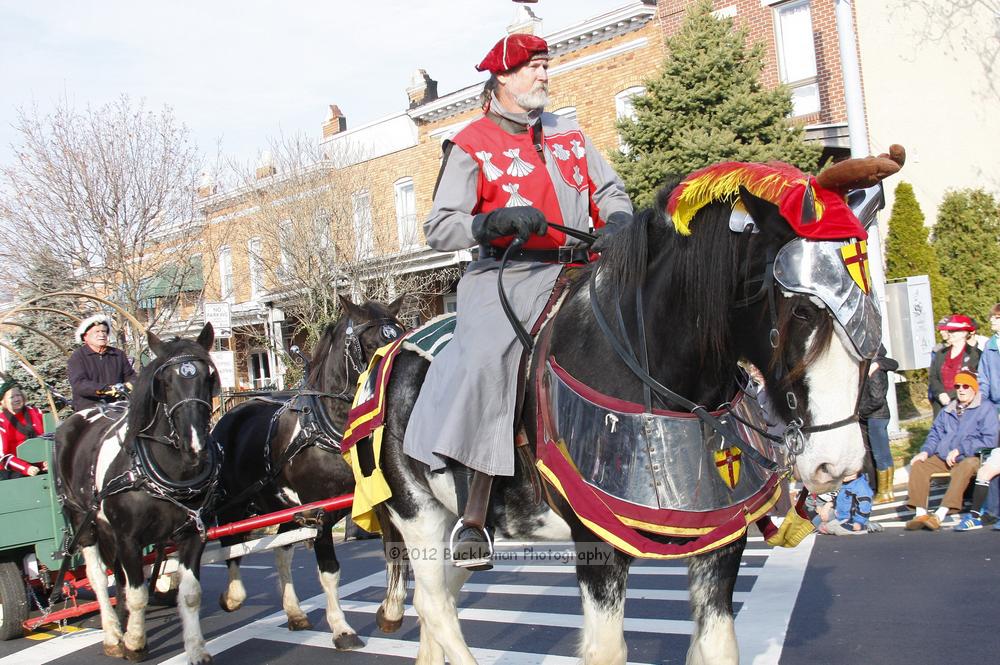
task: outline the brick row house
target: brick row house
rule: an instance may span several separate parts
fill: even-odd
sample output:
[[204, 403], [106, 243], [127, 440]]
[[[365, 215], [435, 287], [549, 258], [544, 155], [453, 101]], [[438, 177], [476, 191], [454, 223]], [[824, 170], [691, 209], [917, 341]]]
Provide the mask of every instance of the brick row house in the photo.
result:
[[[440, 95], [431, 72], [417, 69], [406, 91], [408, 107], [390, 116], [352, 129], [339, 105], [329, 106], [318, 145], [320, 159], [308, 168], [305, 180], [298, 171], [289, 190], [289, 175], [265, 159], [258, 167], [255, 180], [230, 191], [219, 191], [206, 182], [201, 201], [202, 218], [192, 228], [205, 239], [204, 265], [205, 299], [231, 302], [237, 381], [242, 388], [281, 385], [283, 369], [278, 350], [288, 347], [292, 325], [285, 320], [284, 305], [298, 293], [285, 279], [287, 243], [292, 241], [292, 221], [277, 217], [266, 224], [269, 234], [248, 221], [280, 202], [300, 201], [306, 209], [311, 195], [321, 191], [308, 217], [335, 236], [335, 265], [365, 266], [405, 274], [432, 274], [450, 270], [453, 276], [471, 258], [469, 252], [439, 253], [424, 245], [421, 224], [429, 211], [440, 162], [442, 143], [479, 115], [477, 100], [483, 81]], [[631, 98], [644, 93], [644, 81], [654, 73], [665, 55], [664, 39], [678, 29], [690, 0], [651, 0], [609, 5], [609, 11], [554, 33], [543, 33], [540, 20], [521, 5], [508, 31], [542, 34], [551, 47], [549, 112], [574, 116], [598, 149], [606, 153], [621, 148], [615, 120], [631, 113]], [[795, 121], [805, 125], [808, 139], [820, 142], [831, 156], [847, 156], [850, 146], [834, 0], [716, 0], [715, 12], [749, 28], [750, 39], [763, 44], [767, 63], [762, 77], [765, 85], [787, 84], [792, 89]], [[449, 276], [425, 313], [450, 311], [454, 309], [453, 277]], [[179, 308], [176, 319], [200, 325], [201, 313], [194, 307]], [[334, 264], [330, 277], [350, 290], [364, 270], [348, 281]], [[265, 203], [253, 193], [262, 191], [284, 192]], [[328, 247], [326, 239], [315, 242], [317, 257]], [[327, 270], [319, 260], [306, 271]], [[280, 266], [264, 270], [265, 257]], [[490, 42], [492, 33], [484, 29], [483, 44]], [[349, 110], [351, 99], [337, 101]], [[544, 15], [544, 3], [535, 6]]]

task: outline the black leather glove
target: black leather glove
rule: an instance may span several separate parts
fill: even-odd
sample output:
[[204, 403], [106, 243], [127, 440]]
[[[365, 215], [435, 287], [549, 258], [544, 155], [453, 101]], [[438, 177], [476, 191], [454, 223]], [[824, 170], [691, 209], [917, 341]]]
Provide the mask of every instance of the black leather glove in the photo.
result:
[[488, 244], [493, 240], [502, 237], [512, 235], [516, 236], [522, 240], [527, 240], [531, 234], [544, 235], [547, 231], [547, 223], [541, 211], [531, 206], [515, 206], [496, 209], [488, 213], [476, 215], [473, 219], [472, 226], [472, 232], [475, 239], [481, 244]]
[[600, 253], [607, 249], [613, 241], [612, 239], [616, 234], [631, 225], [634, 216], [628, 212], [618, 211], [610, 214], [604, 226], [596, 230], [597, 238], [590, 247], [591, 252]]

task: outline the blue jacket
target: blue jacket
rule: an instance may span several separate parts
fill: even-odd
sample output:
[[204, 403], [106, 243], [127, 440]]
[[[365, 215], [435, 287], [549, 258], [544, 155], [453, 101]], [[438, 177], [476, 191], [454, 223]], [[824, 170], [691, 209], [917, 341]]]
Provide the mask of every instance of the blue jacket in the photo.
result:
[[958, 460], [971, 456], [980, 448], [995, 448], [1000, 427], [995, 409], [983, 404], [981, 394], [978, 392], [960, 419], [957, 414], [957, 401], [955, 400], [939, 412], [920, 451], [946, 459], [950, 450], [959, 449]]
[[978, 370], [978, 377], [980, 388], [980, 393], [984, 402], [991, 403], [1000, 415], [1000, 347], [1000, 336], [994, 334], [987, 342], [981, 355]]
[[861, 474], [855, 479], [843, 485], [838, 492], [835, 505], [836, 518], [844, 525], [858, 524], [863, 527], [867, 525], [871, 511], [873, 491], [865, 476]]

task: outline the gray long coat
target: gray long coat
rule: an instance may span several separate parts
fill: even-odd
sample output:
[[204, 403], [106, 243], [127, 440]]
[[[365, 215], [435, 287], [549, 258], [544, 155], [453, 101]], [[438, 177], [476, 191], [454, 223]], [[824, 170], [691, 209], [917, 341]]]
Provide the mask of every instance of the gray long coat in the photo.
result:
[[[484, 258], [469, 265], [457, 288], [458, 319], [454, 338], [432, 363], [409, 421], [404, 441], [404, 452], [436, 469], [444, 467], [444, 458], [451, 458], [470, 468], [493, 475], [513, 475], [513, 444], [517, 370], [522, 348], [500, 306], [497, 290], [498, 260]], [[428, 245], [440, 251], [456, 251], [477, 245], [470, 228], [477, 202], [478, 162], [456, 145], [447, 146], [430, 217], [423, 223]], [[557, 265], [512, 261], [503, 273], [506, 294], [522, 324], [529, 329], [541, 312], [562, 269]], [[588, 170], [596, 189], [590, 194], [603, 220], [616, 211], [632, 214], [632, 207], [621, 181], [588, 138], [585, 145]], [[545, 160], [566, 226], [589, 231], [589, 196], [566, 185], [558, 173], [555, 158], [545, 146]], [[494, 98], [489, 116], [509, 133], [524, 132], [537, 115], [507, 113]], [[541, 114], [544, 135], [580, 128], [573, 121], [547, 113]]]

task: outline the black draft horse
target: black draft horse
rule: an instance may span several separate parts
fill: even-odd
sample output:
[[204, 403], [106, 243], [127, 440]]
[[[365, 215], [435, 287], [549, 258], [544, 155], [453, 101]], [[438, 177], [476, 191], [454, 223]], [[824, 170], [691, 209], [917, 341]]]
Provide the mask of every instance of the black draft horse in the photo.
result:
[[[397, 319], [404, 297], [387, 305], [370, 301], [358, 306], [342, 296], [343, 316], [326, 328], [314, 350], [304, 390], [270, 399], [253, 399], [224, 414], [212, 432], [224, 452], [222, 476], [223, 496], [219, 522], [240, 520], [254, 512], [267, 513], [353, 492], [355, 483], [353, 473], [341, 455], [339, 445], [357, 381], [373, 352], [399, 336], [404, 329]], [[320, 580], [327, 597], [326, 617], [337, 650], [359, 649], [363, 644], [346, 620], [338, 599], [340, 569], [332, 538], [332, 527], [350, 511], [342, 510], [319, 515], [314, 546]], [[275, 548], [281, 598], [290, 630], [310, 630], [311, 624], [301, 608], [293, 585], [291, 566], [294, 545]], [[239, 557], [228, 561], [229, 582], [219, 601], [222, 608], [230, 612], [241, 608], [247, 594], [240, 577]], [[223, 547], [244, 541], [245, 535], [220, 539]], [[296, 528], [294, 522], [281, 525], [279, 533]]]
[[[770, 297], [749, 298], [763, 288], [766, 258], [797, 236], [775, 205], [741, 188], [739, 195], [757, 230], [729, 228], [733, 200], [715, 200], [699, 210], [690, 225], [691, 235], [678, 234], [662, 213], [672, 185], [660, 192], [657, 207], [639, 214], [630, 229], [622, 232], [598, 263], [581, 271], [552, 320], [551, 354], [566, 372], [598, 392], [638, 404], [643, 403], [643, 383], [624, 364], [594, 318], [589, 285], [592, 271], [596, 300], [610, 322], [618, 305], [628, 328], [627, 343], [638, 349], [636, 289], [642, 288], [641, 306], [648, 345], [649, 372], [656, 381], [688, 399], [713, 409], [731, 399], [741, 357], [763, 370], [772, 402], [787, 423], [798, 417], [806, 427], [849, 421], [856, 405], [863, 360], [835, 324], [829, 311], [810, 298], [772, 284]], [[459, 514], [452, 470], [434, 474], [402, 451], [403, 434], [429, 363], [414, 353], [403, 352], [396, 360], [387, 390], [381, 466], [392, 493], [379, 520], [400, 533], [385, 532], [386, 542], [401, 535], [407, 551], [439, 552]], [[731, 598], [746, 540], [746, 534], [721, 548], [688, 559], [691, 609], [695, 626], [687, 658], [689, 664], [738, 662]], [[462, 636], [456, 608], [457, 594], [470, 573], [441, 557], [411, 557], [415, 582], [414, 605], [420, 619], [421, 636], [417, 663], [470, 665], [476, 662]], [[510, 539], [575, 540], [580, 562], [598, 543], [556, 492], [550, 492], [560, 518], [543, 502], [535, 504], [531, 479], [537, 472], [516, 455], [515, 476], [496, 480], [491, 503], [496, 532]], [[615, 549], [608, 563], [576, 565], [584, 612], [580, 656], [586, 664], [625, 664], [627, 650], [623, 635], [626, 583], [631, 557]], [[860, 466], [864, 447], [855, 422], [806, 436], [794, 462], [796, 474], [812, 489], [832, 488]], [[396, 625], [402, 616], [406, 589], [398, 580], [407, 563], [390, 561], [390, 586], [379, 613], [380, 624]], [[521, 425], [532, 443], [537, 440], [535, 377], [528, 382]], [[684, 539], [646, 534], [649, 538], [684, 544]], [[662, 408], [684, 410], [682, 405], [667, 399]]]
[[[209, 437], [213, 395], [218, 392], [219, 380], [208, 352], [215, 337], [211, 324], [206, 324], [195, 341], [177, 337], [164, 342], [151, 332], [147, 333], [148, 345], [155, 357], [139, 374], [127, 410], [111, 410], [95, 407], [72, 414], [55, 434], [56, 469], [63, 509], [82, 548], [88, 580], [100, 604], [105, 654], [140, 661], [146, 650], [145, 611], [149, 599], [143, 571], [143, 547], [173, 541], [177, 547], [180, 579], [177, 606], [182, 622], [186, 655], [191, 664], [211, 663], [199, 622], [201, 594], [200, 561], [204, 547], [201, 509], [211, 502], [218, 475], [218, 459]], [[127, 606], [128, 618], [125, 634], [108, 597], [106, 562], [115, 574], [119, 602]]]

